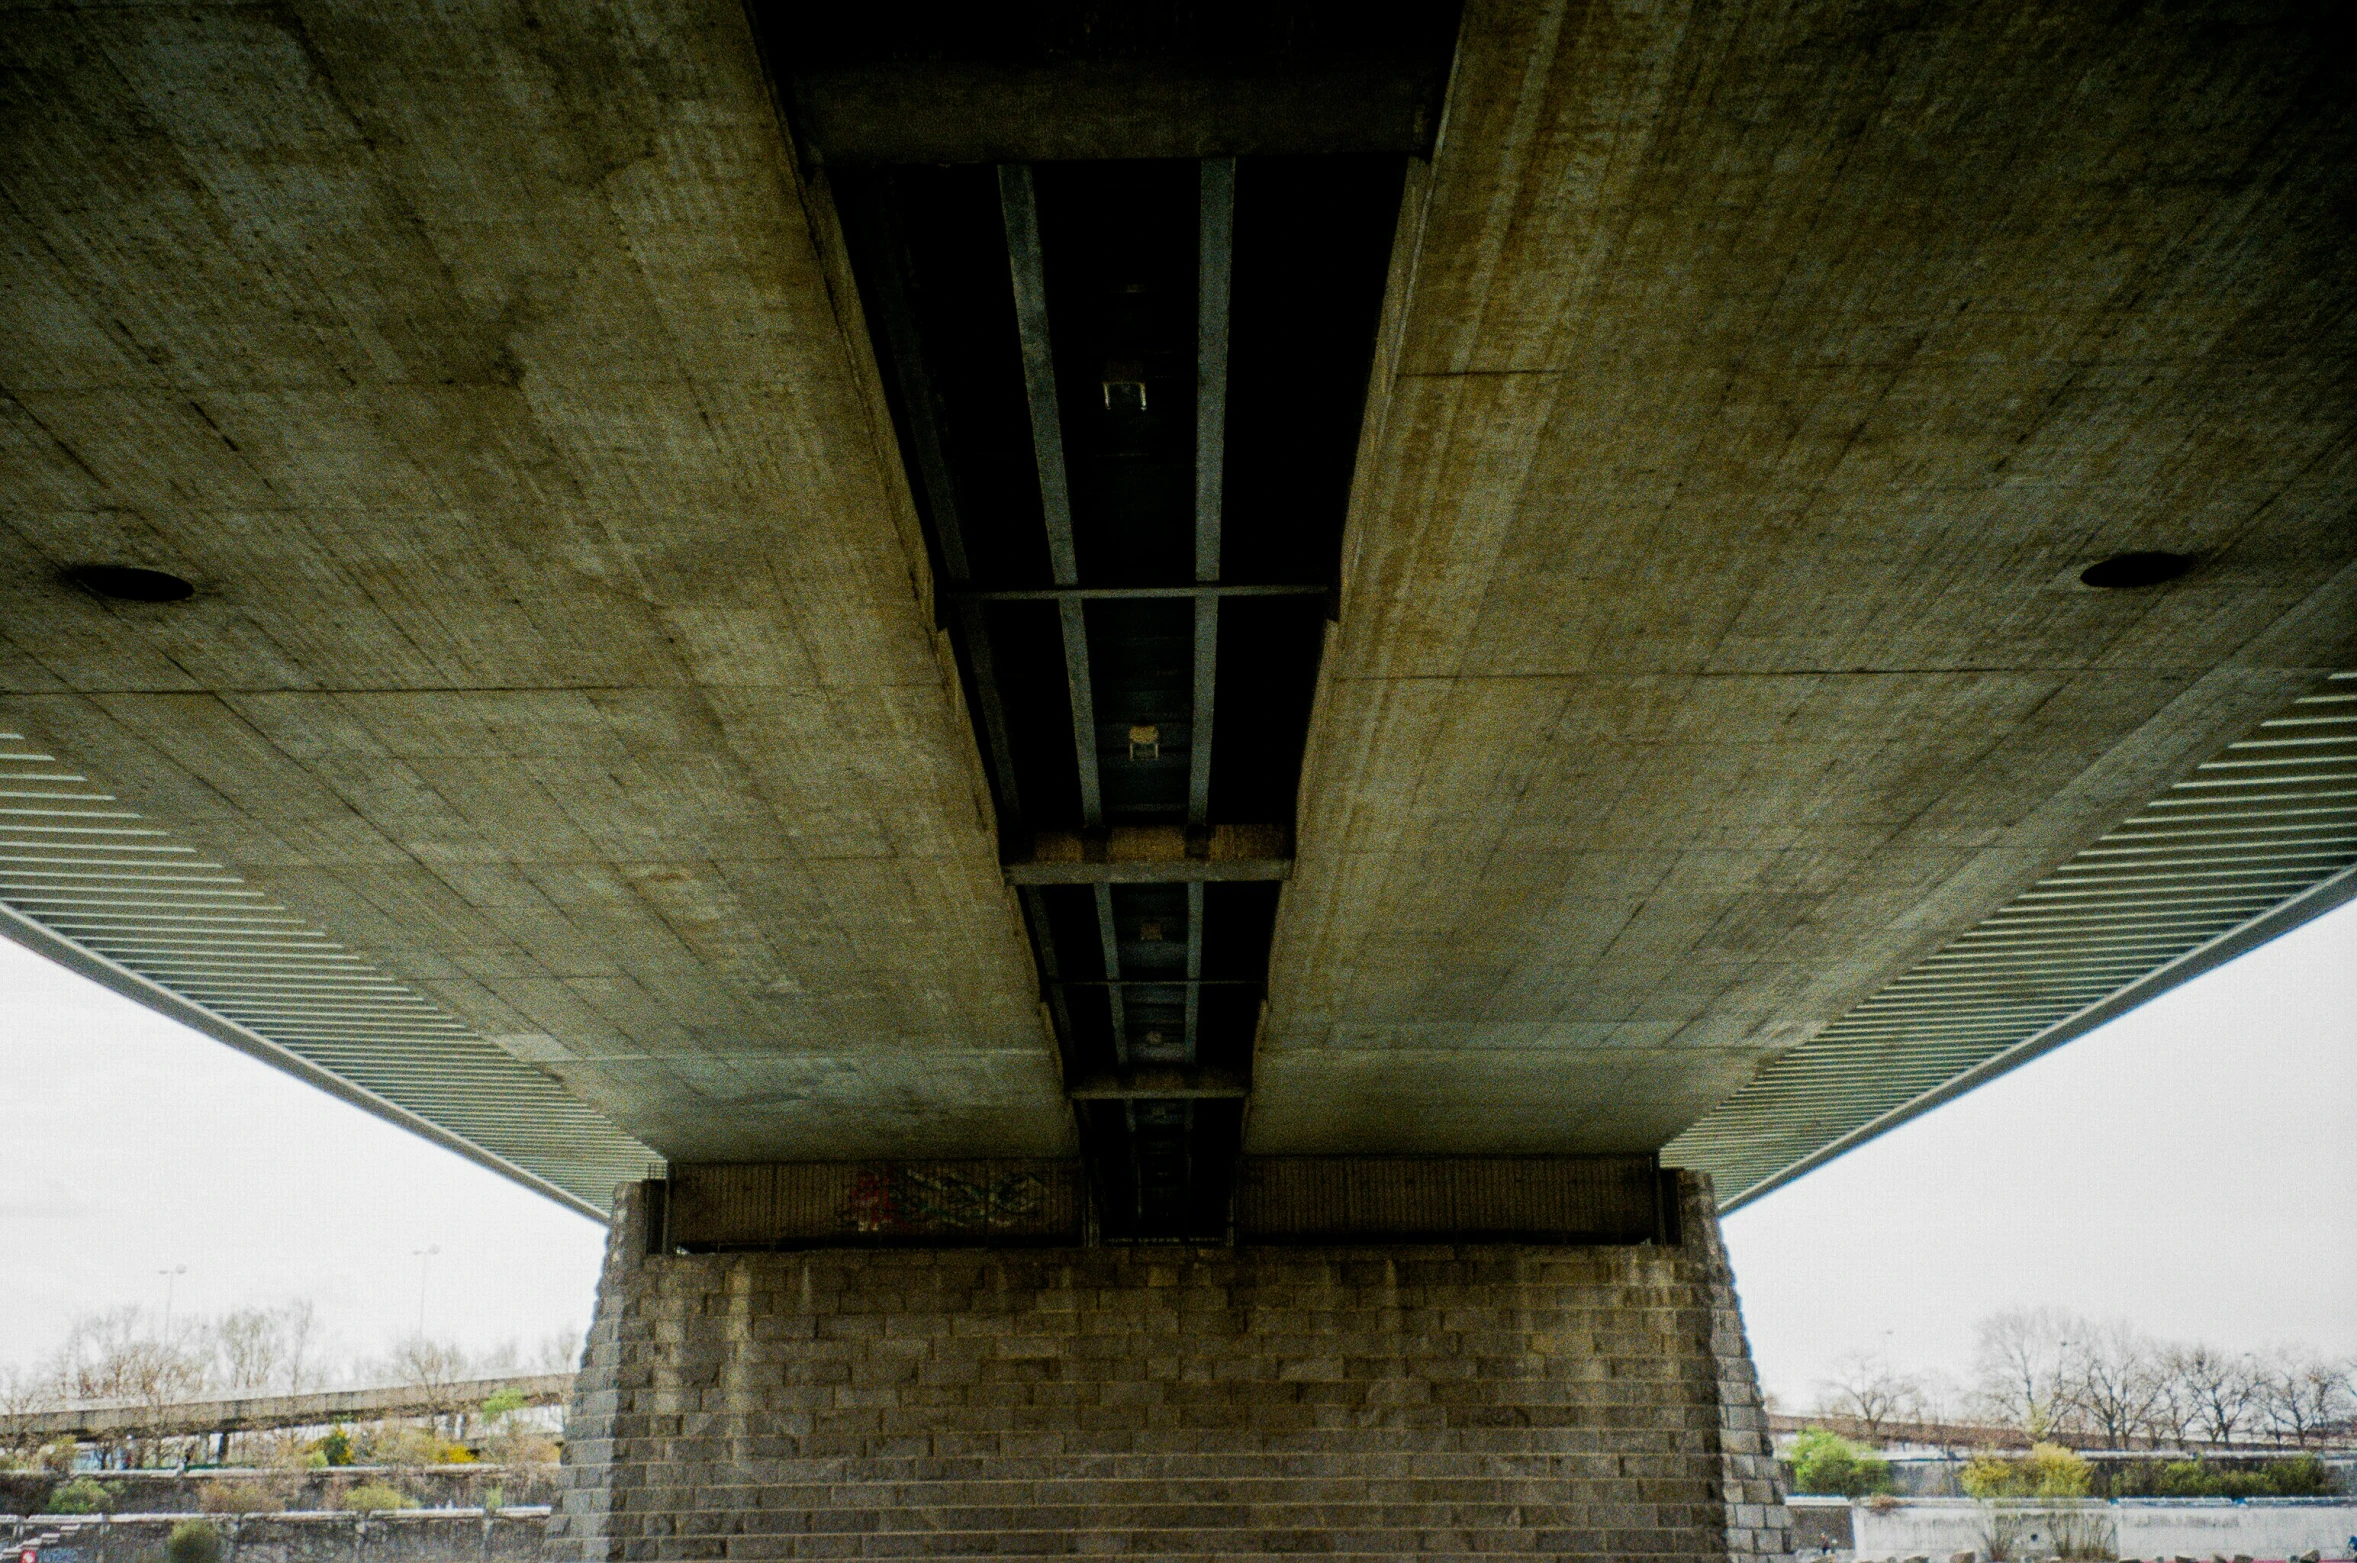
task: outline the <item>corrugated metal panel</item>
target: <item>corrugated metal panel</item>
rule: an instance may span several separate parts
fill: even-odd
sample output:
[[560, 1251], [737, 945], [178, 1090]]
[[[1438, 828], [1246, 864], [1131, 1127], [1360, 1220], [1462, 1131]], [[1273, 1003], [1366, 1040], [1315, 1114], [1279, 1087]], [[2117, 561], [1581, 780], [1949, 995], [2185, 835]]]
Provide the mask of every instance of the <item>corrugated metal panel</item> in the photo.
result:
[[674, 1164], [667, 1192], [668, 1245], [692, 1250], [824, 1246], [975, 1246], [1079, 1242], [1082, 1235], [1085, 1188], [1079, 1162], [1042, 1159], [958, 1159], [832, 1163]]
[[1652, 1156], [1550, 1157], [1247, 1157], [1238, 1184], [1236, 1226], [1239, 1240], [1284, 1242], [1514, 1239], [1574, 1243], [1630, 1243], [1662, 1235], [1658, 1165]]
[[1729, 1209], [2097, 1024], [2340, 899], [2357, 858], [2357, 672], [2342, 672], [2255, 729], [1969, 931], [1767, 1069], [1746, 1088], [1664, 1149], [1665, 1161], [1712, 1172]]
[[300, 1075], [602, 1220], [616, 1184], [643, 1175], [654, 1154], [547, 1076], [502, 1050], [424, 996], [91, 783], [88, 777], [17, 733], [0, 732], [0, 908], [0, 931], [214, 1036]]

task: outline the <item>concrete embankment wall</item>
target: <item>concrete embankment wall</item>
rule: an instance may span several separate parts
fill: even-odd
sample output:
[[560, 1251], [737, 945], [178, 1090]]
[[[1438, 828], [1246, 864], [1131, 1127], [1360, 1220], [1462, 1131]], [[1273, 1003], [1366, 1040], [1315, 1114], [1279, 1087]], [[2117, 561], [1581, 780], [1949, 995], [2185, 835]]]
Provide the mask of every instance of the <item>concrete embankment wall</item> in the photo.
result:
[[[2327, 1559], [2348, 1559], [2357, 1529], [2357, 1497], [2310, 1499], [2088, 1501], [2069, 1505], [2019, 1505], [2006, 1511], [2020, 1551], [2050, 1550], [2056, 1521], [2099, 1530], [2116, 1556], [2125, 1559], [2232, 1556], [2282, 1560], [2315, 1551]], [[1894, 1504], [1801, 1497], [1791, 1499], [1796, 1550], [1805, 1558], [1820, 1549], [1861, 1560], [1945, 1557], [1969, 1551], [1989, 1556], [1993, 1510], [1972, 1500], [1903, 1500]]]
[[0, 1516], [0, 1530], [12, 1562], [32, 1548], [38, 1563], [160, 1563], [173, 1528], [194, 1519], [213, 1524], [224, 1542], [220, 1563], [534, 1563], [541, 1555], [548, 1511], [544, 1506], [495, 1510], [421, 1510], [359, 1514], [331, 1512], [240, 1515], [120, 1514], [97, 1516]]
[[[144, 1514], [247, 1511], [313, 1512], [346, 1508], [344, 1495], [360, 1484], [391, 1484], [424, 1508], [515, 1508], [551, 1504], [558, 1482], [554, 1464], [505, 1466], [475, 1463], [426, 1466], [353, 1465], [305, 1470], [266, 1468], [195, 1468], [187, 1470], [118, 1470], [87, 1472], [111, 1493], [114, 1512]], [[0, 1515], [39, 1513], [64, 1477], [50, 1472], [0, 1472]]]
[[2350, 1538], [2357, 1533], [2357, 1498], [2317, 1500], [2257, 1500], [2238, 1503], [2224, 1500], [2164, 1506], [2125, 1500], [2117, 1506], [2122, 1557], [2249, 1555], [2283, 1559], [2318, 1550], [2328, 1559], [2351, 1556]]

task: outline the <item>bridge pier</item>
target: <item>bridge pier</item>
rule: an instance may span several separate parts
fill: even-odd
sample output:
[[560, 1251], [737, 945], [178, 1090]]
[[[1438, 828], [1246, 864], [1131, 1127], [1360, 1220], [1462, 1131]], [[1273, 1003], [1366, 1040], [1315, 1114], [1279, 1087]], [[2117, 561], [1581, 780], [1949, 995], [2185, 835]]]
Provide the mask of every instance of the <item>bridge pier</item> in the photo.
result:
[[865, 1248], [682, 1252], [666, 1237], [663, 1184], [628, 1184], [619, 1193], [597, 1312], [568, 1425], [565, 1493], [550, 1530], [551, 1558], [616, 1559], [1134, 1555], [1492, 1555], [1677, 1560], [1783, 1558], [1791, 1535], [1707, 1179], [1669, 1172], [1667, 1228], [1648, 1241]]

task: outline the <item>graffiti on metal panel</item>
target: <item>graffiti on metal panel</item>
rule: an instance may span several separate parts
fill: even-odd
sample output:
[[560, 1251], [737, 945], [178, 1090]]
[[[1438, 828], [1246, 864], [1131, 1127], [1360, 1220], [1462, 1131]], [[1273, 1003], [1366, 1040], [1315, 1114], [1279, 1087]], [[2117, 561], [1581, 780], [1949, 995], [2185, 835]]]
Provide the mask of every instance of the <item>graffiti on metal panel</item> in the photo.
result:
[[1038, 1223], [1046, 1210], [1048, 1193], [1045, 1177], [1030, 1171], [975, 1176], [943, 1169], [895, 1163], [862, 1168], [841, 1214], [843, 1221], [862, 1233], [990, 1229]]

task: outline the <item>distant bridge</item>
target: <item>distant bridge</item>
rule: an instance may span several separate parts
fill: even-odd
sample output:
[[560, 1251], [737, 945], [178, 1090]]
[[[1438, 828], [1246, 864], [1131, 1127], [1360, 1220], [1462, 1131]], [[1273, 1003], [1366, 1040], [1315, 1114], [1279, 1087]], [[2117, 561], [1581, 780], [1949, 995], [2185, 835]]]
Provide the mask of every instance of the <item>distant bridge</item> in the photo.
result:
[[439, 1385], [397, 1385], [291, 1394], [219, 1396], [177, 1401], [110, 1400], [82, 1402], [45, 1410], [0, 1414], [0, 1437], [99, 1441], [126, 1436], [164, 1437], [241, 1432], [332, 1424], [343, 1421], [432, 1415], [473, 1408], [503, 1392], [518, 1396], [527, 1407], [563, 1404], [571, 1392], [573, 1374], [561, 1372], [461, 1380]]

